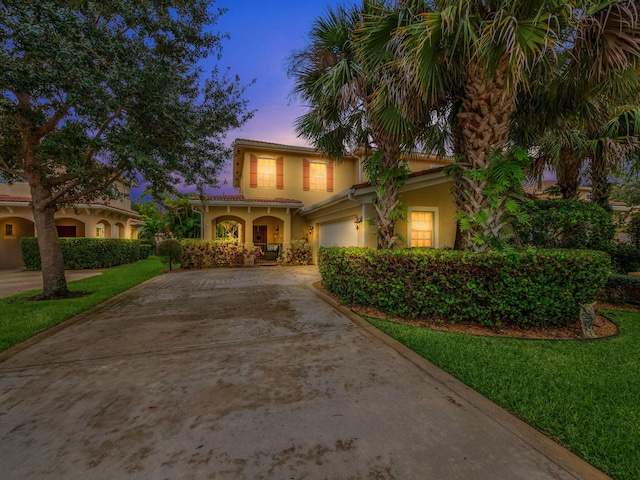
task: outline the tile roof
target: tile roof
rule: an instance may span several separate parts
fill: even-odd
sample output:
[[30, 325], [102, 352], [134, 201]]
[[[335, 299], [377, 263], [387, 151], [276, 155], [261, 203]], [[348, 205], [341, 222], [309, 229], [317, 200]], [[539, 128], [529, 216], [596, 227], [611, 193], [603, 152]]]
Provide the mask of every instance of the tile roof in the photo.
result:
[[23, 203], [27, 203], [31, 202], [31, 198], [29, 197], [19, 197], [7, 195], [0, 195], [0, 202], [12, 202]]
[[[447, 167], [447, 165], [432, 168], [424, 170], [413, 172], [409, 174], [409, 178], [415, 178], [419, 177], [433, 174], [441, 172]], [[351, 187], [357, 189], [366, 188], [372, 185], [368, 182], [363, 182], [365, 183], [356, 184]]]
[[282, 198], [247, 198], [243, 195], [222, 195], [220, 196], [206, 196], [206, 200], [212, 201], [235, 202], [244, 202], [267, 203], [297, 203], [302, 204], [301, 200]]
[[[92, 202], [84, 204], [77, 205], [81, 208], [84, 206], [100, 206], [111, 209], [121, 211], [134, 216], [139, 216], [139, 213], [135, 211], [103, 203], [97, 202]], [[0, 195], [0, 203], [4, 202], [13, 203], [30, 203], [33, 199], [30, 197], [21, 197], [6, 195]]]

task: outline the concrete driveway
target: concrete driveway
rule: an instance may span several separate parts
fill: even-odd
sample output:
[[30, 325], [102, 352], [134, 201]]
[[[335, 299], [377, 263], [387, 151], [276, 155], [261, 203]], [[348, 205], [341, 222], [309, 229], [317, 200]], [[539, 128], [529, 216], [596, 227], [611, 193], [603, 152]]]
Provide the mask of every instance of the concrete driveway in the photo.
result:
[[310, 285], [318, 276], [316, 267], [262, 267], [258, 268], [173, 272], [153, 279], [125, 293], [30, 347], [10, 352], [0, 364], [0, 472], [3, 479], [417, 479], [595, 479], [607, 477], [452, 378], [315, 293]]

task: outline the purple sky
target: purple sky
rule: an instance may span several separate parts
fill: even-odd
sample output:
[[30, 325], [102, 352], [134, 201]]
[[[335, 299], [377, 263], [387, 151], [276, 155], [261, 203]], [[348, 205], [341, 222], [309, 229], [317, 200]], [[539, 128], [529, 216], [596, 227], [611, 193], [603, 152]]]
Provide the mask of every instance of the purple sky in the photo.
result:
[[[254, 117], [240, 129], [229, 132], [228, 142], [241, 138], [293, 145], [306, 146], [305, 140], [297, 138], [293, 124], [295, 119], [304, 113], [304, 108], [293, 101], [289, 96], [294, 84], [286, 78], [286, 60], [293, 51], [303, 48], [308, 42], [308, 33], [315, 19], [326, 13], [328, 7], [353, 3], [346, 0], [298, 1], [286, 0], [218, 0], [214, 6], [228, 9], [216, 26], [218, 31], [228, 33], [231, 38], [223, 42], [223, 56], [219, 63], [220, 68], [231, 67], [231, 74], [238, 74], [245, 85], [255, 78], [257, 82], [247, 90], [245, 97], [249, 102], [249, 108], [256, 111]], [[210, 193], [225, 194], [238, 193], [232, 188], [230, 166], [224, 177], [228, 184]]]

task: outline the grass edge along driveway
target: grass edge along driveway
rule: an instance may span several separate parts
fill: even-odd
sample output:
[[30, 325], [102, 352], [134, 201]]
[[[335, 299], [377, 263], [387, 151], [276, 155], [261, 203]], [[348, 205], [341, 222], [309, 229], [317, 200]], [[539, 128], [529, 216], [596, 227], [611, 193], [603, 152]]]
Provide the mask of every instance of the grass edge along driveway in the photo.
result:
[[619, 337], [594, 341], [556, 341], [487, 337], [439, 331], [364, 317], [372, 325], [409, 348], [573, 452], [577, 455], [617, 480], [636, 480], [640, 478], [640, 358], [640, 313], [616, 310], [604, 313], [619, 326]]
[[62, 300], [34, 301], [26, 300], [40, 292], [32, 291], [0, 299], [0, 353], [52, 327], [141, 283], [162, 273], [165, 267], [156, 256], [131, 264], [123, 265], [106, 270], [100, 275], [68, 283], [70, 291], [79, 291], [90, 292], [90, 295]]

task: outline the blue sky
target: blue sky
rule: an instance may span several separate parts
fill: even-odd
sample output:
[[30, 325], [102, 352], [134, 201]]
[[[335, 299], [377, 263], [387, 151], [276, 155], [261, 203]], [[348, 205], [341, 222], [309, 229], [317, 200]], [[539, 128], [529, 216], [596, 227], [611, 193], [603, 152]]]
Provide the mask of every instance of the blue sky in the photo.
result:
[[[303, 48], [308, 42], [308, 33], [315, 19], [325, 13], [328, 7], [347, 4], [352, 2], [335, 0], [321, 1], [265, 0], [217, 0], [215, 7], [228, 9], [216, 26], [217, 31], [229, 34], [231, 38], [224, 41], [222, 59], [218, 62], [219, 68], [230, 67], [232, 74], [238, 74], [245, 85], [255, 78], [257, 82], [249, 88], [245, 97], [249, 102], [249, 108], [256, 111], [254, 117], [240, 129], [229, 132], [228, 143], [240, 138], [303, 146], [307, 144], [304, 140], [297, 138], [293, 124], [296, 118], [304, 113], [304, 108], [289, 97], [294, 84], [286, 78], [286, 61], [293, 51]], [[237, 193], [231, 186], [229, 170], [224, 177], [229, 183], [212, 193]]]

